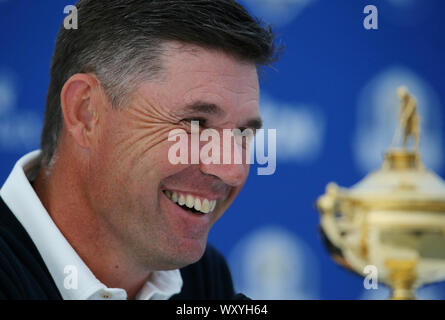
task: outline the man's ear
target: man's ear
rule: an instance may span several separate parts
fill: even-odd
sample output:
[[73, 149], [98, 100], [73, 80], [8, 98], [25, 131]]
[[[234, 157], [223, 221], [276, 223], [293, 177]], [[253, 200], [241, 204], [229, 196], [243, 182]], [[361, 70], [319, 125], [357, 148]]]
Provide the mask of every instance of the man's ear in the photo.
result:
[[81, 147], [89, 147], [93, 136], [96, 131], [96, 127], [98, 120], [98, 108], [103, 105], [103, 101], [99, 101], [103, 96], [99, 82], [93, 75], [87, 74], [75, 74], [65, 82], [61, 92], [61, 105], [64, 121], [64, 125], [67, 131]]

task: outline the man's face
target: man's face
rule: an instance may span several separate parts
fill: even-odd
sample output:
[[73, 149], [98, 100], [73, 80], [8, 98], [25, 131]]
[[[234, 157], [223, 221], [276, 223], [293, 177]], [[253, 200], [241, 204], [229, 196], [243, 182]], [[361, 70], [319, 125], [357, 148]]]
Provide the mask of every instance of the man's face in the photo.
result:
[[[197, 261], [203, 254], [210, 228], [232, 202], [243, 186], [248, 175], [249, 164], [171, 164], [168, 158], [169, 148], [176, 142], [168, 141], [169, 132], [177, 128], [190, 132], [190, 120], [195, 119], [200, 121], [201, 130], [208, 128], [216, 129], [222, 138], [222, 130], [256, 126], [260, 120], [258, 107], [259, 89], [257, 73], [255, 65], [241, 62], [223, 53], [190, 46], [180, 49], [172, 43], [162, 60], [165, 74], [161, 79], [141, 83], [127, 106], [119, 109], [108, 109], [99, 116], [98, 129], [98, 142], [92, 150], [89, 162], [89, 177], [87, 185], [87, 195], [105, 230], [115, 238], [119, 250], [124, 250], [143, 267], [154, 269], [174, 269]], [[204, 209], [204, 202], [208, 202], [208, 213], [200, 214], [176, 203], [170, 198], [174, 194], [195, 200], [199, 199]]]

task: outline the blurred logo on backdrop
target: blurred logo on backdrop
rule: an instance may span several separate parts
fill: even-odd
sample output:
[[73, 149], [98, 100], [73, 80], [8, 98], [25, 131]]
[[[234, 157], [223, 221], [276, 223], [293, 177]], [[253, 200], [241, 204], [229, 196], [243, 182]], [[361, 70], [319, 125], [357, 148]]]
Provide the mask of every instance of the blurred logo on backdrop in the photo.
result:
[[403, 84], [407, 86], [418, 101], [418, 110], [421, 121], [421, 140], [420, 149], [425, 165], [434, 171], [441, 171], [443, 163], [443, 148], [442, 133], [444, 129], [442, 108], [437, 94], [431, 86], [419, 75], [407, 68], [396, 66], [380, 72], [365, 85], [360, 93], [357, 108], [357, 125], [353, 145], [355, 159], [359, 169], [364, 173], [380, 167], [383, 154], [389, 146], [387, 141], [392, 141], [393, 135], [396, 130], [398, 115], [398, 98], [394, 93], [399, 86]]
[[229, 256], [229, 262], [237, 292], [242, 292], [254, 299], [319, 299], [320, 281], [320, 272], [317, 259], [307, 245], [293, 233], [280, 227], [270, 226], [257, 229], [243, 237], [234, 248]]
[[277, 162], [288, 163], [309, 164], [320, 156], [324, 145], [326, 124], [325, 117], [321, 109], [316, 106], [301, 104], [295, 104], [279, 101], [267, 95], [262, 95], [260, 103], [260, 110], [263, 121], [263, 128], [276, 128], [276, 144]]
[[29, 151], [31, 149], [36, 148], [39, 144], [41, 128], [41, 117], [34, 112], [26, 110], [20, 110], [18, 106], [19, 86], [19, 78], [15, 73], [9, 70], [0, 69], [0, 153]]

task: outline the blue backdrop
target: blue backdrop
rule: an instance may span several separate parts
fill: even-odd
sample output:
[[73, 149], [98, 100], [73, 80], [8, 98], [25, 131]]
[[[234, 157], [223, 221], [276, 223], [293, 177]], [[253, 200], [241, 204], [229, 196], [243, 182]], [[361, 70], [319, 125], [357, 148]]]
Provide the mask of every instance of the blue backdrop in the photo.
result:
[[[277, 128], [277, 170], [272, 176], [258, 176], [253, 169], [244, 189], [233, 205], [211, 231], [210, 241], [223, 252], [230, 264], [237, 288], [254, 298], [315, 299], [360, 299], [385, 298], [388, 293], [381, 285], [378, 290], [363, 290], [363, 280], [337, 266], [331, 261], [321, 243], [317, 231], [319, 220], [314, 203], [329, 181], [348, 187], [363, 178], [366, 173], [380, 166], [382, 153], [389, 146], [396, 125], [397, 101], [395, 89], [403, 83], [417, 96], [422, 122], [421, 149], [425, 163], [443, 177], [445, 168], [443, 164], [445, 133], [444, 127], [445, 81], [445, 43], [443, 17], [445, 2], [440, 0], [335, 0], [242, 0], [243, 4], [254, 14], [275, 25], [279, 41], [286, 45], [286, 50], [279, 62], [263, 74], [261, 107], [267, 128]], [[64, 17], [63, 7], [75, 3], [65, 0], [0, 0], [0, 181], [4, 181], [18, 158], [26, 152], [38, 148], [48, 82], [49, 66], [57, 31]], [[370, 3], [378, 8], [378, 30], [367, 30], [363, 27], [364, 7]], [[420, 293], [421, 298], [445, 299], [445, 286], [440, 284], [424, 288]]]

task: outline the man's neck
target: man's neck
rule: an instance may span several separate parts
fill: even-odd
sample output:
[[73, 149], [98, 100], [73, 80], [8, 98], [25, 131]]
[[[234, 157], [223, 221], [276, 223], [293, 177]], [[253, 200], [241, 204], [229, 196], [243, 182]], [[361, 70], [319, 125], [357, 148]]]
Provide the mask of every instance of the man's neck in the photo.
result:
[[109, 288], [122, 288], [126, 290], [128, 299], [133, 299], [150, 276], [150, 272], [139, 267], [133, 262], [126, 249], [121, 247], [118, 241], [111, 236], [100, 216], [91, 209], [86, 196], [82, 188], [81, 178], [82, 174], [70, 167], [70, 163], [64, 163], [60, 157], [48, 176], [45, 169], [41, 167], [33, 184], [34, 189], [52, 219], [66, 239], [96, 277]]

